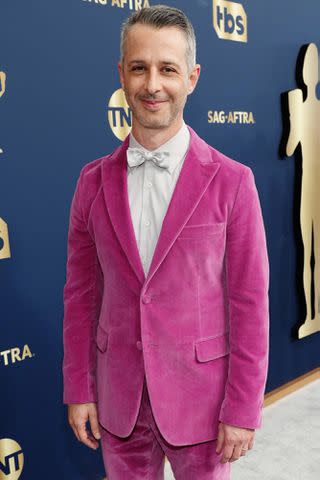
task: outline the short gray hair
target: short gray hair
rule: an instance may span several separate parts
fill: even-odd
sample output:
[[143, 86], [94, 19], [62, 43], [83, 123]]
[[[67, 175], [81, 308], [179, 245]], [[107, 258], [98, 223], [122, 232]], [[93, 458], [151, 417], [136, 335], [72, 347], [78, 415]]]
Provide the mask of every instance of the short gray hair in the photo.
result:
[[196, 62], [196, 39], [194, 29], [188, 17], [180, 10], [176, 8], [163, 5], [154, 5], [154, 6], [143, 8], [129, 16], [122, 25], [121, 32], [120, 53], [122, 63], [124, 58], [125, 45], [128, 33], [131, 27], [136, 24], [143, 24], [151, 26], [158, 29], [169, 26], [175, 27], [181, 30], [185, 35], [187, 46], [187, 59], [188, 70], [191, 71]]

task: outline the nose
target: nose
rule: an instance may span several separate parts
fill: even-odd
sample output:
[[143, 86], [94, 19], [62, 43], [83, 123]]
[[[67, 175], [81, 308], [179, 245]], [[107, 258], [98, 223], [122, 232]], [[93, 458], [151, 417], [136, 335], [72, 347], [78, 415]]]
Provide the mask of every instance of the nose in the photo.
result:
[[146, 78], [145, 86], [146, 90], [149, 94], [153, 94], [161, 90], [161, 84], [160, 77], [156, 69], [150, 69]]

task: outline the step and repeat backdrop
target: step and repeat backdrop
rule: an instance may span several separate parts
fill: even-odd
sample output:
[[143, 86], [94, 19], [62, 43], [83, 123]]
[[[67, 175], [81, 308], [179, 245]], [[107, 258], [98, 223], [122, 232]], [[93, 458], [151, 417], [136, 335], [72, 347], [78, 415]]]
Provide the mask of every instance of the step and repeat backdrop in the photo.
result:
[[[93, 451], [77, 441], [68, 425], [66, 407], [62, 402], [62, 328], [67, 238], [70, 204], [80, 170], [83, 165], [112, 151], [130, 131], [131, 119], [118, 79], [119, 33], [121, 23], [132, 11], [157, 3], [151, 0], [28, 0], [23, 2], [1, 0], [0, 11], [0, 312], [1, 317], [0, 360], [1, 391], [0, 402], [0, 480], [15, 480], [20, 477], [27, 480], [102, 480], [104, 472], [100, 449]], [[319, 190], [320, 174], [318, 60], [320, 3], [316, 0], [305, 2], [290, 0], [276, 1], [179, 0], [162, 2], [183, 9], [193, 22], [198, 40], [198, 61], [203, 67], [197, 90], [189, 97], [184, 119], [210, 144], [253, 170], [264, 216], [270, 263], [270, 358], [267, 392], [319, 366], [320, 329], [319, 252]]]

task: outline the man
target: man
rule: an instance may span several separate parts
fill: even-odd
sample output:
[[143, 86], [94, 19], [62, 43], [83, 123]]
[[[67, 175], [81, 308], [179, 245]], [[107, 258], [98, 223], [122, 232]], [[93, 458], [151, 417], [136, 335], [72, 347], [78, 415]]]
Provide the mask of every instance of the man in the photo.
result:
[[[153, 6], [133, 14], [123, 26], [119, 70], [121, 83], [132, 112], [132, 133], [112, 154], [88, 163], [82, 168], [71, 207], [68, 246], [67, 278], [64, 290], [64, 403], [68, 404], [68, 420], [77, 438], [91, 448], [98, 448], [100, 438], [108, 480], [162, 479], [165, 454], [177, 480], [212, 479], [230, 479], [230, 463], [238, 459], [253, 447], [255, 429], [260, 427], [268, 360], [268, 292], [269, 272], [265, 234], [258, 194], [251, 169], [227, 157], [204, 142], [183, 120], [183, 111], [187, 96], [195, 90], [201, 67], [196, 62], [196, 48], [193, 27], [181, 10], [164, 6]], [[92, 432], [85, 430], [88, 419]]]

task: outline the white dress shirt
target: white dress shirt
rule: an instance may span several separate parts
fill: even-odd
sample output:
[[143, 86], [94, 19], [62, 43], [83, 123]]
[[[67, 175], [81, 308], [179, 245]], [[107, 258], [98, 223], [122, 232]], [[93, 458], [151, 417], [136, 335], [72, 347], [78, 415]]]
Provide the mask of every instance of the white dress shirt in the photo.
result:
[[[160, 167], [150, 160], [145, 161], [142, 165], [131, 167], [127, 164], [127, 179], [129, 203], [132, 221], [143, 268], [146, 276], [149, 269], [165, 215], [189, 147], [190, 135], [188, 128], [184, 122], [181, 129], [168, 141], [152, 152], [163, 151], [168, 151], [170, 155], [169, 159], [173, 166], [172, 172], [165, 168]], [[138, 148], [148, 151], [138, 143], [131, 133], [130, 135], [129, 147]], [[129, 150], [126, 155], [133, 155]]]

